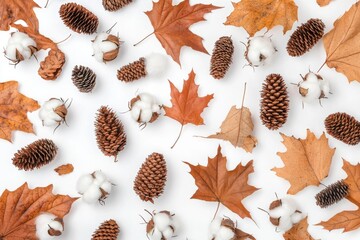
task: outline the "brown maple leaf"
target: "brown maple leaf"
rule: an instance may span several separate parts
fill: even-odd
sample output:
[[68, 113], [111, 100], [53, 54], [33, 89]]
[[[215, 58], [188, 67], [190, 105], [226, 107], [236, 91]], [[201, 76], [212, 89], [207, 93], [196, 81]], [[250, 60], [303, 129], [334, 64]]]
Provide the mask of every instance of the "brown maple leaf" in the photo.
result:
[[27, 183], [12, 192], [5, 190], [0, 197], [0, 239], [5, 240], [21, 240], [25, 239], [30, 240], [35, 240], [39, 238], [36, 235], [36, 226], [35, 221], [38, 216], [43, 213], [50, 213], [62, 219], [70, 210], [72, 203], [78, 199], [63, 195], [52, 195], [53, 186], [51, 185], [44, 187], [40, 187], [33, 189], [29, 189]]
[[318, 5], [322, 7], [327, 5], [333, 0], [317, 0]]
[[250, 214], [241, 201], [257, 190], [255, 187], [248, 185], [248, 175], [254, 172], [253, 161], [248, 162], [244, 167], [240, 163], [235, 169], [228, 171], [226, 166], [227, 160], [221, 153], [221, 147], [219, 146], [217, 151], [217, 155], [213, 158], [208, 158], [208, 166], [203, 166], [199, 165], [195, 166], [189, 163], [185, 162], [191, 168], [190, 174], [194, 177], [196, 186], [199, 188], [192, 197], [192, 199], [196, 199], [221, 203], [228, 208], [243, 218], [247, 217], [251, 218]]
[[297, 224], [292, 227], [292, 228], [283, 235], [285, 240], [314, 240], [310, 234], [308, 232], [308, 226], [307, 217], [305, 218]]
[[283, 143], [287, 149], [287, 151], [283, 153], [277, 153], [285, 164], [284, 168], [276, 168], [272, 169], [279, 176], [289, 181], [291, 185], [290, 189], [288, 191], [289, 194], [295, 194], [310, 185], [319, 185], [324, 178], [328, 176], [332, 158], [336, 150], [329, 147], [327, 138], [324, 133], [318, 138], [309, 130], [307, 130], [307, 135], [306, 139], [299, 139], [292, 136], [291, 137], [281, 134], [284, 140]]
[[173, 59], [175, 61], [180, 64], [180, 51], [183, 46], [187, 46], [197, 51], [208, 53], [202, 43], [203, 38], [191, 32], [188, 28], [194, 23], [205, 20], [204, 15], [211, 12], [213, 10], [221, 8], [210, 4], [209, 5], [201, 4], [190, 5], [189, 0], [185, 0], [174, 6], [172, 4], [172, 0], [160, 0], [157, 2], [153, 2], [153, 9], [145, 13], [149, 18], [154, 28], [154, 32], [150, 34], [138, 43], [141, 42], [153, 34], [157, 37], [163, 47], [166, 51]]
[[74, 168], [72, 164], [64, 164], [66, 165], [62, 165], [54, 169], [54, 171], [58, 173], [61, 177], [61, 175], [65, 175], [73, 172]]
[[181, 135], [184, 125], [191, 123], [195, 125], [204, 125], [204, 120], [200, 115], [207, 106], [211, 99], [213, 99], [213, 94], [202, 97], [198, 97], [198, 91], [199, 85], [195, 85], [195, 77], [196, 75], [192, 69], [189, 75], [189, 79], [184, 81], [182, 92], [177, 89], [171, 81], [169, 81], [171, 90], [171, 99], [172, 107], [164, 107], [165, 115], [177, 121], [181, 124], [181, 129], [178, 137], [172, 147], [173, 148]]
[[359, 5], [360, 7], [360, 2], [357, 2], [341, 17], [335, 21], [333, 29], [325, 35], [323, 39], [325, 49], [327, 55], [325, 63], [321, 66], [319, 70], [326, 64], [331, 68], [335, 68], [339, 72], [343, 73], [347, 77], [349, 82], [356, 80], [356, 81], [360, 82], [360, 37], [360, 33], [358, 30], [360, 27], [360, 20], [359, 16], [360, 12]]
[[294, 2], [294, 0], [242, 0], [237, 3], [233, 3], [234, 10], [228, 17], [224, 25], [231, 25], [235, 26], [242, 27], [252, 36], [257, 32], [264, 28], [270, 29], [278, 25], [282, 25], [284, 33], [291, 29], [294, 23], [298, 18], [297, 12], [298, 8]]
[[11, 142], [11, 131], [18, 130], [29, 133], [34, 133], [33, 126], [27, 117], [27, 112], [31, 112], [36, 110], [40, 107], [36, 101], [32, 99], [25, 96], [18, 92], [18, 82], [14, 81], [7, 81], [9, 82], [0, 83], [0, 138], [7, 140]]

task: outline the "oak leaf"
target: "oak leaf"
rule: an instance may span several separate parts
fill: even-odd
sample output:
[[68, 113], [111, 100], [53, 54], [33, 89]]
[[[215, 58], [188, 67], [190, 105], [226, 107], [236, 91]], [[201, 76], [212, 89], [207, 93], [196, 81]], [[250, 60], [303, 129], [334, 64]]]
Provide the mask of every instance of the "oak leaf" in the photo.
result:
[[33, 126], [27, 117], [27, 112], [31, 112], [36, 110], [40, 107], [36, 101], [32, 99], [25, 96], [18, 92], [18, 82], [14, 81], [7, 81], [9, 82], [0, 83], [0, 138], [7, 140], [11, 142], [11, 131], [18, 130], [29, 133], [34, 133]]
[[175, 61], [180, 64], [180, 51], [183, 46], [187, 46], [197, 51], [208, 53], [202, 43], [203, 38], [191, 32], [188, 28], [194, 23], [205, 20], [204, 15], [212, 11], [221, 7], [211, 5], [201, 4], [190, 5], [189, 0], [185, 0], [174, 6], [172, 4], [172, 0], [160, 0], [157, 2], [153, 2], [153, 9], [145, 13], [149, 18], [154, 28], [154, 32], [146, 37], [145, 39], [149, 36], [153, 34], [157, 37], [163, 47], [166, 51], [173, 59]]
[[297, 12], [298, 8], [293, 0], [242, 0], [237, 3], [233, 3], [234, 9], [232, 13], [228, 16], [225, 25], [231, 25], [235, 26], [242, 27], [252, 36], [257, 32], [264, 28], [270, 29], [278, 25], [282, 25], [284, 33], [291, 29], [294, 23], [298, 18], [298, 14]]
[[324, 36], [323, 40], [325, 49], [327, 55], [325, 63], [331, 68], [335, 68], [339, 72], [343, 73], [347, 77], [349, 82], [356, 80], [356, 81], [360, 82], [360, 34], [358, 30], [360, 27], [360, 2], [357, 2], [341, 17], [334, 22], [334, 28]]
[[70, 210], [72, 203], [78, 199], [63, 195], [54, 195], [52, 192], [53, 188], [52, 184], [46, 187], [40, 187], [33, 189], [29, 189], [27, 183], [26, 183], [12, 192], [5, 190], [0, 197], [0, 239], [5, 240], [21, 240], [25, 239], [30, 240], [35, 240], [39, 238], [36, 235], [36, 228], [35, 221], [38, 216], [43, 213], [50, 213], [62, 219]]
[[287, 151], [282, 153], [278, 152], [277, 155], [281, 158], [285, 165], [283, 168], [275, 168], [273, 169], [279, 177], [281, 177], [289, 181], [291, 185], [290, 189], [288, 191], [289, 194], [295, 194], [310, 185], [319, 185], [324, 178], [328, 176], [332, 158], [336, 149], [329, 147], [327, 138], [324, 133], [318, 138], [309, 130], [307, 130], [307, 135], [306, 139], [299, 139], [292, 136], [291, 137], [281, 134], [284, 140], [283, 143], [287, 149]]
[[54, 171], [58, 173], [61, 177], [61, 175], [65, 175], [73, 172], [74, 168], [72, 164], [64, 164], [66, 165], [62, 165], [54, 169]]
[[203, 125], [204, 121], [201, 115], [203, 111], [208, 105], [211, 99], [213, 99], [213, 94], [204, 96], [205, 97], [199, 97], [198, 92], [199, 85], [195, 85], [195, 77], [196, 75], [192, 69], [189, 75], [189, 79], [184, 81], [182, 92], [177, 89], [171, 81], [169, 81], [171, 90], [171, 99], [172, 107], [164, 106], [165, 115], [177, 121], [181, 124], [181, 128], [180, 133], [177, 139], [172, 147], [174, 147], [180, 136], [184, 125], [191, 123], [195, 125]]
[[226, 165], [228, 160], [221, 154], [221, 147], [219, 146], [217, 151], [217, 155], [213, 158], [208, 158], [208, 166], [203, 166], [199, 165], [195, 166], [185, 162], [191, 168], [190, 174], [194, 177], [196, 186], [199, 188], [192, 197], [192, 199], [196, 199], [221, 203], [235, 213], [243, 218], [247, 217], [251, 218], [250, 214], [241, 201], [257, 190], [258, 189], [248, 184], [248, 175], [254, 172], [253, 161], [248, 162], [245, 166], [237, 165], [235, 169], [228, 171]]
[[322, 7], [327, 5], [333, 0], [317, 0], [318, 5]]
[[314, 239], [308, 232], [308, 226], [307, 217], [306, 217], [297, 224], [293, 226], [290, 230], [285, 233], [284, 234], [284, 239], [287, 240], [314, 240]]

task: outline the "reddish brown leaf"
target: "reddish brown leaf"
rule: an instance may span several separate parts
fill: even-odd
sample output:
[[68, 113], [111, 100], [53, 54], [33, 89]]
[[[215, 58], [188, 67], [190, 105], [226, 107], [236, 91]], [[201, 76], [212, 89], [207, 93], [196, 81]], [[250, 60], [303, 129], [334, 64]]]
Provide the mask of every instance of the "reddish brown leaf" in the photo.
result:
[[29, 189], [27, 183], [25, 183], [15, 191], [11, 192], [7, 190], [4, 191], [0, 198], [0, 239], [5, 240], [37, 240], [35, 221], [40, 214], [47, 212], [53, 214], [62, 219], [70, 210], [72, 203], [78, 199], [63, 195], [52, 195], [53, 186], [51, 185], [44, 187], [40, 187], [33, 189]]
[[295, 225], [288, 231], [284, 234], [284, 239], [287, 240], [314, 240], [310, 234], [308, 232], [308, 226], [307, 217], [302, 220], [302, 221]]
[[207, 167], [199, 165], [195, 166], [187, 163], [191, 170], [190, 174], [194, 177], [196, 185], [198, 189], [191, 199], [197, 199], [201, 200], [219, 202], [243, 218], [247, 217], [251, 218], [250, 214], [241, 201], [257, 190], [255, 187], [248, 185], [248, 177], [254, 170], [252, 161], [251, 161], [243, 167], [240, 163], [234, 170], [228, 171], [226, 166], [227, 160], [221, 153], [221, 146], [218, 147], [217, 155], [213, 158], [209, 158]]
[[61, 177], [61, 175], [65, 175], [73, 172], [74, 168], [72, 164], [64, 164], [66, 165], [62, 165], [54, 169], [54, 171], [58, 173]]
[[317, 0], [318, 5], [322, 7], [327, 5], [333, 0]]
[[360, 209], [360, 164], [355, 165], [355, 166], [344, 160], [343, 163], [343, 168], [344, 170], [347, 174], [347, 178], [345, 179], [345, 183], [348, 184], [349, 188], [349, 194], [347, 198], [352, 202], [358, 206]]

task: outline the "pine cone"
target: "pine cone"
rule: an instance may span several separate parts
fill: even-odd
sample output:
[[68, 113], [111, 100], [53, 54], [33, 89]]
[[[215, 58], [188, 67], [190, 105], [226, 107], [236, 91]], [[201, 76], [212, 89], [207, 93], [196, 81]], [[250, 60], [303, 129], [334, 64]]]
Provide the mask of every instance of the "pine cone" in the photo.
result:
[[126, 144], [126, 136], [123, 125], [113, 110], [106, 106], [102, 106], [98, 111], [96, 120], [95, 125], [96, 138], [98, 146], [105, 156], [111, 156], [115, 157], [115, 162], [118, 153], [123, 150]]
[[166, 163], [164, 158], [162, 154], [156, 153], [151, 153], [146, 160], [142, 165], [140, 169], [137, 174], [136, 178], [134, 182], [134, 190], [139, 197], [144, 201], [149, 201], [152, 203], [154, 203], [153, 199], [159, 197], [163, 193], [167, 177], [167, 172]]
[[117, 74], [117, 78], [122, 81], [127, 82], [131, 82], [139, 79], [146, 76], [145, 59], [146, 58], [140, 58], [140, 59], [134, 62], [124, 66], [120, 69], [118, 70]]
[[316, 204], [322, 208], [325, 208], [334, 204], [338, 202], [347, 196], [349, 192], [349, 186], [342, 180], [330, 185], [320, 192], [315, 196], [316, 202], [317, 200]]
[[91, 34], [95, 33], [97, 29], [99, 22], [97, 16], [87, 9], [81, 5], [76, 3], [68, 3], [61, 5], [59, 13], [61, 18], [66, 26], [67, 26], [72, 30], [78, 33]]
[[55, 157], [57, 153], [57, 147], [53, 141], [48, 139], [41, 139], [32, 143], [21, 149], [16, 153], [12, 159], [14, 165], [20, 170], [26, 170], [24, 171], [32, 170], [36, 168], [39, 168], [51, 162]]
[[325, 126], [327, 133], [334, 137], [335, 138], [347, 144], [351, 145], [355, 145], [359, 143], [360, 141], [360, 123], [353, 117], [345, 113], [343, 113], [337, 112], [339, 113], [330, 114], [325, 120]]
[[117, 240], [118, 235], [120, 231], [117, 222], [114, 220], [110, 219], [102, 223], [99, 227], [93, 234], [91, 240]]
[[220, 79], [224, 77], [230, 66], [232, 62], [232, 58], [234, 50], [233, 42], [232, 41], [230, 37], [224, 36], [217, 40], [213, 51], [211, 59], [211, 63], [210, 74], [216, 79]]
[[307, 52], [308, 51], [321, 39], [324, 34], [325, 24], [319, 19], [313, 19], [313, 18], [309, 20], [304, 24], [303, 24], [299, 27], [297, 29], [291, 36], [287, 44], [287, 50], [289, 55], [294, 57], [296, 56], [300, 56]]
[[103, 0], [102, 3], [105, 10], [110, 11], [116, 11], [124, 7], [132, 2], [132, 0]]
[[286, 122], [288, 114], [289, 108], [289, 99], [286, 85], [281, 75], [277, 74], [268, 75], [262, 88], [261, 95], [261, 108], [260, 117], [263, 123], [267, 128], [271, 130], [275, 130], [279, 128]]
[[78, 66], [76, 65], [73, 70], [72, 73], [72, 80], [74, 85], [78, 88], [80, 92], [84, 92], [87, 93], [92, 91], [96, 83], [96, 75], [90, 68], [83, 66]]
[[39, 67], [38, 73], [43, 79], [48, 80], [54, 80], [61, 74], [63, 65], [64, 65], [65, 61], [65, 56], [63, 52], [61, 50], [57, 49], [58, 50], [50, 50], [47, 57], [44, 60], [40, 62], [40, 69]]

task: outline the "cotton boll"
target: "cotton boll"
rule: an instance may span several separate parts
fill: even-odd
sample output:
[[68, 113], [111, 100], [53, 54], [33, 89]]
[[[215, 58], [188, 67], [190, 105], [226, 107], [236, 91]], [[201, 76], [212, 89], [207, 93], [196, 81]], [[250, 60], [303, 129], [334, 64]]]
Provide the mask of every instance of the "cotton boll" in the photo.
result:
[[277, 218], [284, 216], [290, 216], [292, 213], [293, 212], [289, 212], [288, 209], [280, 206], [280, 207], [275, 208], [271, 210], [269, 210], [269, 213], [270, 217], [278, 219]]
[[321, 90], [318, 84], [310, 83], [306, 81], [303, 82], [299, 84], [299, 92], [303, 99], [303, 101], [307, 102], [309, 103], [319, 99], [321, 95]]
[[141, 115], [140, 120], [142, 122], [150, 122], [150, 121], [152, 117], [153, 113], [151, 109], [145, 109], [141, 111]]
[[318, 84], [319, 78], [318, 80], [318, 75], [315, 74], [311, 72], [310, 72], [306, 74], [304, 81], [306, 81], [310, 83]]
[[141, 125], [146, 125], [147, 123], [151, 123], [153, 122], [159, 117], [161, 106], [156, 103], [155, 99], [151, 94], [145, 93], [140, 93], [139, 95], [134, 98], [130, 101], [130, 110], [132, 118], [136, 121]]
[[319, 81], [320, 83], [320, 88], [322, 91], [324, 95], [324, 97], [327, 97], [330, 93], [330, 83], [327, 79], [323, 79]]
[[158, 77], [163, 74], [167, 67], [167, 58], [163, 54], [153, 53], [152, 53], [145, 58], [145, 66], [147, 74], [149, 75]]
[[218, 217], [216, 218], [211, 222], [210, 227], [210, 232], [212, 235], [216, 235], [216, 233], [220, 230], [222, 219], [223, 218]]
[[300, 222], [304, 217], [302, 213], [298, 211], [296, 211], [296, 212], [292, 214], [290, 218], [291, 218], [291, 222], [294, 224], [296, 224]]
[[94, 178], [95, 178], [94, 180], [94, 184], [95, 184], [100, 187], [106, 180], [107, 182], [107, 178], [106, 176], [102, 171], [98, 170], [99, 171], [95, 171], [93, 174]]
[[117, 57], [119, 52], [120, 46], [120, 41], [118, 37], [114, 35], [110, 34], [104, 32], [97, 35], [95, 39], [92, 42], [93, 51], [95, 59], [100, 62], [105, 62], [113, 60]]
[[261, 65], [260, 52], [259, 50], [254, 49], [250, 51], [250, 48], [247, 54], [247, 59], [252, 66], [256, 66], [256, 67]]
[[48, 233], [49, 228], [48, 225], [52, 220], [56, 218], [56, 216], [52, 214], [48, 213], [43, 213], [36, 218], [36, 234], [38, 238], [42, 240], [51, 238]]
[[153, 104], [151, 108], [152, 112], [154, 112], [159, 113], [160, 111], [160, 106], [156, 104]]
[[154, 98], [151, 94], [147, 93], [140, 93], [139, 96], [141, 101], [151, 104], [155, 103], [154, 102]]
[[112, 184], [109, 182], [107, 181], [103, 183], [100, 187], [102, 190], [109, 194], [111, 193], [112, 188]]
[[114, 50], [118, 47], [115, 43], [107, 41], [104, 41], [100, 46], [100, 50], [103, 52], [108, 52]]
[[144, 109], [151, 109], [152, 105], [151, 103], [140, 100], [141, 101], [136, 101], [134, 105], [134, 106], [138, 107], [143, 110]]
[[32, 56], [35, 51], [37, 51], [36, 44], [36, 42], [28, 35], [24, 33], [20, 32], [14, 32], [16, 33], [12, 33], [8, 41], [7, 45], [5, 49], [5, 54], [7, 58], [11, 61], [15, 63], [17, 63], [23, 60], [28, 59]]
[[139, 106], [133, 106], [130, 111], [132, 117], [135, 121], [139, 121], [141, 109]]
[[80, 177], [77, 182], [76, 188], [77, 192], [79, 192], [81, 194], [85, 193], [93, 183], [94, 179], [92, 175], [91, 174], [87, 174]]
[[155, 214], [153, 218], [154, 223], [156, 227], [160, 232], [162, 232], [166, 229], [167, 229], [170, 224], [171, 226], [171, 216], [167, 213], [160, 213], [162, 212]]
[[99, 62], [103, 62], [103, 53], [101, 52], [96, 52], [98, 53], [94, 53], [94, 55], [95, 59]]
[[101, 199], [102, 195], [101, 191], [100, 191], [99, 187], [93, 184], [84, 192], [82, 198], [86, 203], [90, 203], [91, 204], [95, 203]]
[[293, 225], [292, 221], [291, 221], [290, 217], [281, 217], [279, 223], [280, 224], [276, 227], [281, 231], [284, 231], [285, 232], [291, 229]]
[[215, 240], [230, 240], [234, 238], [235, 234], [232, 229], [228, 228], [224, 226], [222, 226], [216, 235], [216, 236]]
[[274, 47], [272, 42], [271, 39], [265, 36], [257, 36], [259, 37], [254, 37], [248, 41], [247, 48], [246, 53], [245, 51], [245, 56], [251, 66], [257, 67], [264, 64], [267, 61], [273, 56], [276, 51], [275, 47]]
[[167, 227], [162, 233], [164, 238], [166, 239], [170, 239], [173, 235], [174, 233], [172, 228], [171, 227]]
[[50, 126], [59, 125], [65, 122], [65, 120], [67, 113], [67, 107], [65, 106], [65, 102], [61, 99], [52, 98], [44, 103], [41, 108], [39, 112], [39, 117], [41, 120], [44, 126]]
[[162, 234], [159, 230], [155, 229], [153, 229], [148, 235], [149, 239], [152, 240], [162, 240], [163, 235]]
[[55, 98], [53, 98], [47, 101], [43, 104], [43, 108], [47, 110], [52, 110], [62, 105], [63, 105], [63, 101], [60, 101], [62, 100]]

